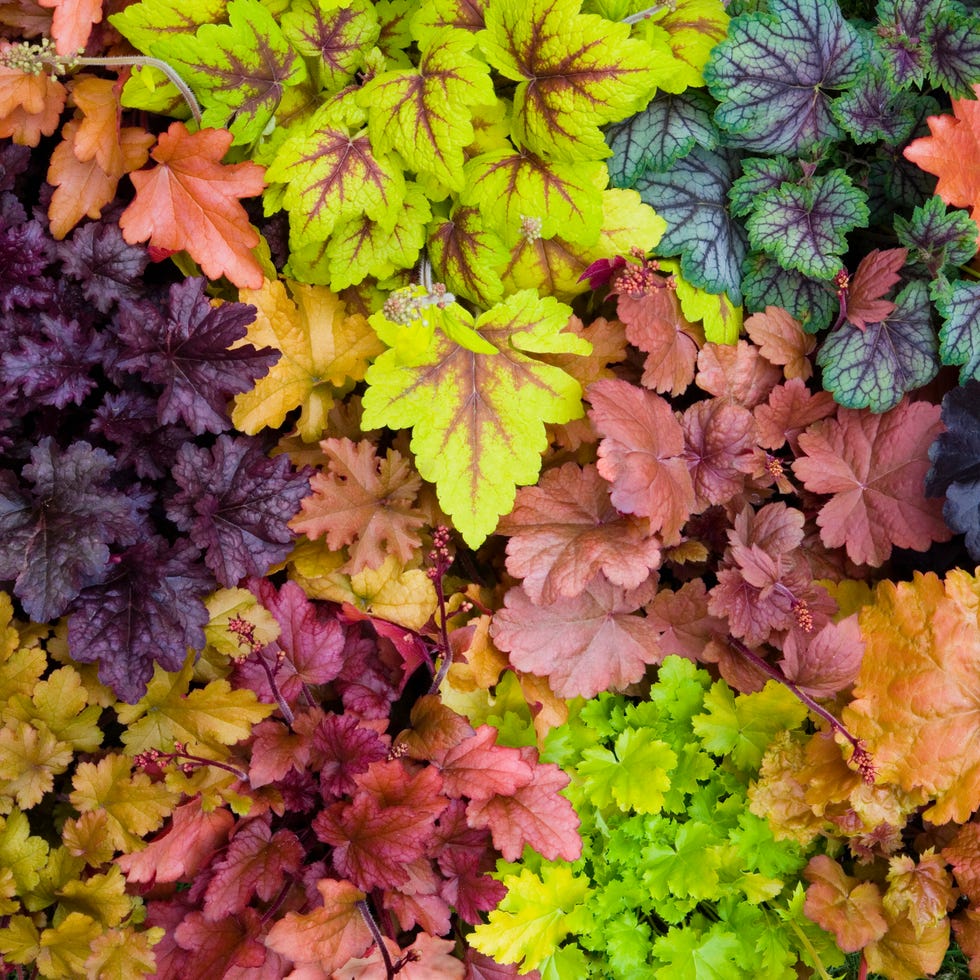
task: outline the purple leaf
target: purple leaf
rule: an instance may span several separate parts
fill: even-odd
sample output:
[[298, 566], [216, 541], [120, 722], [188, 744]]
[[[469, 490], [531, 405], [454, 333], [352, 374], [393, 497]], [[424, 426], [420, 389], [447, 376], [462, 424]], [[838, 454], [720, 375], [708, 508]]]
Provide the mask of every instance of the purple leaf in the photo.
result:
[[183, 422], [193, 433], [222, 432], [231, 426], [226, 404], [233, 395], [250, 390], [256, 379], [264, 375], [280, 356], [280, 352], [267, 348], [260, 350], [249, 344], [229, 350], [230, 345], [245, 336], [247, 325], [254, 319], [255, 307], [232, 302], [213, 308], [205, 295], [205, 280], [196, 277], [174, 285], [170, 288], [169, 315], [146, 315], [147, 307], [141, 306], [138, 312], [124, 306], [118, 318], [120, 340], [126, 353], [116, 364], [117, 369], [139, 373], [145, 380], [164, 385], [158, 408], [160, 423]]
[[52, 289], [52, 280], [42, 275], [54, 256], [54, 244], [38, 221], [33, 220], [12, 226], [3, 221], [0, 225], [0, 267], [3, 271], [0, 281], [0, 311], [9, 312], [17, 306], [26, 307], [42, 306], [46, 304]]
[[192, 541], [205, 551], [205, 562], [222, 586], [233, 587], [246, 575], [264, 575], [269, 566], [285, 559], [290, 550], [294, 536], [286, 523], [298, 512], [300, 500], [309, 494], [309, 482], [305, 472], [294, 473], [286, 454], [270, 460], [255, 442], [246, 438], [220, 435], [211, 451], [186, 442], [181, 446], [172, 473], [181, 489], [167, 504], [167, 514], [182, 531], [189, 533]]
[[125, 243], [118, 225], [99, 222], [87, 224], [77, 229], [69, 240], [58, 244], [58, 256], [62, 260], [64, 273], [80, 281], [85, 296], [101, 313], [107, 313], [119, 300], [137, 300], [143, 293], [141, 278], [150, 260], [145, 249]]
[[168, 671], [177, 671], [182, 667], [189, 647], [201, 649], [206, 641], [203, 630], [209, 617], [202, 598], [214, 588], [214, 581], [198, 561], [198, 550], [185, 541], [173, 547], [155, 535], [131, 547], [119, 557], [106, 581], [82, 591], [69, 620], [68, 638], [71, 657], [82, 662], [99, 661], [99, 678], [123, 700], [133, 703], [144, 694], [155, 662]]

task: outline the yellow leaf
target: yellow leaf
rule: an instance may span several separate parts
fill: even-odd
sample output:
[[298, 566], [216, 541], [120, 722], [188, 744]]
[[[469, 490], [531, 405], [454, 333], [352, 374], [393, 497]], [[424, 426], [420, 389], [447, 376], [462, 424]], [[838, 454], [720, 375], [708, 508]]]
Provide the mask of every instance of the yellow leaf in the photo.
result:
[[84, 976], [84, 964], [90, 952], [91, 943], [103, 932], [101, 926], [88, 916], [73, 911], [54, 928], [44, 929], [41, 933], [36, 966], [41, 976], [55, 980], [64, 980], [69, 977]]
[[80, 675], [73, 667], [66, 666], [57, 669], [46, 679], [35, 685], [32, 698], [19, 697], [12, 700], [8, 708], [9, 716], [31, 724], [39, 720], [61, 741], [71, 746], [77, 751], [92, 752], [101, 744], [103, 736], [99, 723], [101, 708], [95, 704], [87, 707], [88, 699]]
[[94, 940], [85, 965], [86, 977], [97, 977], [101, 980], [132, 980], [136, 977], [155, 975], [156, 969], [156, 959], [152, 949], [165, 935], [165, 930], [159, 926], [138, 932], [131, 929], [110, 929]]
[[242, 645], [240, 635], [229, 631], [229, 621], [236, 619], [244, 619], [254, 627], [254, 641], [263, 646], [277, 639], [280, 633], [279, 625], [273, 616], [263, 607], [249, 590], [242, 588], [221, 589], [211, 595], [205, 602], [210, 617], [205, 633], [208, 644], [221, 653], [231, 657], [237, 657], [248, 651]]
[[5, 927], [0, 928], [0, 953], [8, 962], [25, 965], [34, 962], [39, 951], [40, 935], [31, 919], [23, 915], [13, 915]]
[[61, 889], [67, 884], [80, 878], [85, 868], [85, 861], [74, 855], [63, 845], [50, 851], [47, 862], [41, 871], [38, 883], [30, 892], [24, 894], [23, 899], [24, 908], [32, 912], [40, 912], [55, 904], [59, 899]]
[[23, 895], [35, 888], [40, 880], [40, 872], [48, 862], [49, 846], [42, 838], [31, 835], [28, 819], [21, 811], [15, 809], [5, 819], [0, 817], [0, 868], [9, 869], [13, 874], [18, 893]]
[[86, 914], [106, 927], [118, 926], [131, 912], [135, 900], [125, 894], [126, 881], [121, 869], [116, 865], [111, 865], [107, 873], [94, 875], [82, 880], [77, 878], [66, 883], [59, 891], [60, 902], [65, 909]]
[[107, 837], [108, 815], [102, 811], [91, 811], [76, 818], [68, 818], [62, 829], [63, 845], [70, 854], [79, 858], [92, 867], [98, 867], [113, 859], [115, 851]]
[[57, 739], [44, 723], [39, 721], [33, 725], [11, 720], [0, 731], [0, 795], [14, 798], [21, 809], [28, 809], [38, 804], [53, 787], [54, 776], [65, 771], [74, 758], [71, 746]]
[[264, 281], [261, 290], [240, 290], [240, 301], [254, 304], [258, 311], [257, 318], [239, 344], [251, 343], [257, 347], [270, 346], [282, 351], [282, 357], [250, 391], [236, 397], [232, 414], [233, 425], [247, 434], [254, 434], [266, 426], [278, 428], [289, 411], [302, 406], [297, 430], [306, 442], [318, 441], [324, 433], [328, 413], [336, 397], [357, 381], [362, 380], [370, 361], [385, 349], [361, 314], [347, 314], [345, 304], [326, 287], [289, 282], [289, 293], [282, 281]]

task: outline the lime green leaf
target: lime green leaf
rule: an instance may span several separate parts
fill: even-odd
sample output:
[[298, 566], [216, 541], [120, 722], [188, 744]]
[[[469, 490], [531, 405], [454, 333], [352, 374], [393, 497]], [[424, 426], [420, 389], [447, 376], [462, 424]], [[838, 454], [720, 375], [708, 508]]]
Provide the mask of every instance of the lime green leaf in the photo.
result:
[[664, 805], [664, 793], [670, 788], [671, 780], [668, 774], [677, 766], [678, 758], [674, 751], [648, 729], [627, 729], [618, 735], [615, 745], [615, 755], [602, 747], [588, 748], [582, 753], [583, 762], [576, 767], [579, 774], [587, 778], [590, 798], [600, 808], [614, 801], [621, 810], [642, 813], [658, 813]]
[[452, 189], [459, 190], [463, 185], [463, 148], [472, 141], [474, 133], [469, 117], [469, 106], [493, 103], [495, 96], [488, 65], [469, 54], [475, 40], [468, 34], [447, 30], [433, 37], [431, 46], [423, 49], [418, 69], [389, 71], [375, 77], [362, 88], [358, 100], [368, 111], [368, 126], [372, 144], [379, 152], [385, 154], [395, 150], [405, 161], [409, 169], [430, 175]]
[[374, 7], [366, 0], [348, 0], [340, 5], [319, 0], [292, 0], [288, 10], [281, 17], [282, 36], [303, 56], [316, 60], [320, 88], [326, 92], [335, 92], [344, 87], [364, 65], [366, 53], [377, 43], [380, 32], [380, 25]]
[[654, 7], [654, 14], [640, 23], [641, 30], [650, 43], [659, 49], [661, 41], [665, 42], [673, 56], [670, 91], [678, 92], [688, 87], [701, 87], [704, 83], [702, 71], [714, 46], [725, 39], [730, 19], [725, 11], [723, 0], [675, 0], [675, 2]]
[[599, 127], [605, 123], [618, 121], [645, 107], [658, 85], [671, 83], [672, 59], [657, 60], [648, 44], [630, 37], [630, 26], [589, 14], [580, 14], [581, 0], [494, 0], [486, 14], [486, 29], [477, 36], [488, 61], [506, 77], [518, 82], [514, 97], [513, 135], [517, 143], [542, 156], [568, 161], [600, 159], [610, 155]]
[[675, 274], [676, 292], [685, 319], [692, 323], [702, 321], [706, 340], [713, 343], [735, 344], [742, 330], [743, 318], [743, 308], [732, 303], [726, 293], [712, 293], [688, 283], [680, 274], [680, 264], [672, 260], [659, 260], [661, 269]]
[[181, 34], [152, 43], [151, 53], [172, 65], [192, 87], [204, 106], [203, 125], [229, 129], [235, 137], [234, 144], [250, 143], [261, 136], [282, 100], [284, 90], [305, 80], [306, 72], [303, 61], [287, 42], [272, 15], [258, 0], [230, 0], [227, 8], [228, 24], [203, 24], [192, 37]]
[[490, 913], [486, 924], [478, 925], [469, 938], [469, 945], [503, 963], [522, 962], [524, 973], [536, 967], [557, 950], [559, 945], [568, 933], [577, 930], [575, 911], [588, 895], [588, 879], [574, 874], [567, 865], [545, 865], [541, 866], [541, 878], [524, 868], [519, 875], [506, 875], [502, 881], [509, 890], [497, 908]]
[[6, 818], [0, 817], [0, 867], [11, 870], [19, 894], [23, 895], [35, 888], [40, 880], [40, 872], [47, 862], [50, 846], [41, 838], [30, 834], [30, 827], [26, 815], [18, 809], [13, 809]]
[[421, 47], [429, 43], [432, 37], [440, 31], [447, 28], [475, 33], [485, 27], [484, 15], [488, 0], [423, 0], [411, 21], [411, 33]]
[[[433, 333], [427, 350], [417, 363], [406, 364], [396, 348], [385, 353], [368, 369], [363, 424], [366, 428], [413, 427], [412, 446], [420, 475], [436, 484], [439, 501], [469, 545], [477, 547], [496, 526], [499, 516], [511, 511], [517, 486], [536, 482], [547, 441], [545, 422], [565, 422], [582, 415], [580, 384], [565, 372], [531, 357], [529, 353], [588, 353], [589, 344], [563, 331], [572, 311], [549, 296], [540, 300], [532, 290], [518, 292], [479, 317], [472, 327], [500, 352], [495, 354], [477, 353], [454, 342], [441, 331]], [[460, 308], [453, 318], [466, 328], [468, 315]], [[389, 324], [388, 337], [398, 333], [398, 324]]]
[[388, 156], [376, 156], [365, 131], [352, 136], [346, 123], [338, 118], [336, 107], [330, 102], [314, 114], [298, 132], [285, 141], [266, 172], [267, 182], [287, 184], [282, 194], [282, 204], [290, 212], [290, 240], [292, 249], [296, 250], [308, 244], [325, 242], [338, 224], [362, 216], [381, 223], [396, 221], [405, 193], [405, 182], [401, 165]]
[[143, 0], [109, 16], [109, 23], [139, 50], [148, 54], [154, 42], [172, 37], [193, 35], [200, 26], [207, 23], [216, 24], [225, 19], [227, 0], [196, 0], [191, 5], [183, 0]]
[[506, 263], [507, 253], [498, 236], [486, 228], [482, 214], [477, 207], [456, 207], [448, 219], [434, 222], [430, 225], [427, 250], [438, 280], [444, 283], [451, 292], [484, 307], [491, 305], [502, 297], [504, 291], [500, 271]]
[[723, 927], [723, 923], [718, 923], [704, 934], [687, 927], [674, 928], [654, 942], [653, 951], [655, 955], [669, 964], [656, 972], [657, 980], [712, 980], [743, 975], [736, 959], [740, 945], [737, 937]]
[[768, 681], [762, 691], [752, 694], [741, 694], [736, 697], [724, 681], [717, 681], [704, 698], [706, 712], [695, 717], [692, 722], [694, 730], [707, 750], [717, 755], [730, 755], [737, 766], [748, 771], [757, 769], [767, 746], [778, 730], [796, 728], [806, 716], [808, 710], [785, 686], [773, 681]]
[[510, 248], [516, 244], [530, 219], [539, 224], [539, 234], [546, 239], [559, 234], [564, 240], [587, 246], [596, 244], [603, 221], [603, 191], [608, 181], [607, 167], [600, 161], [567, 163], [544, 160], [530, 153], [506, 149], [479, 155], [467, 163], [464, 171], [465, 187], [462, 202], [479, 208], [487, 223]]

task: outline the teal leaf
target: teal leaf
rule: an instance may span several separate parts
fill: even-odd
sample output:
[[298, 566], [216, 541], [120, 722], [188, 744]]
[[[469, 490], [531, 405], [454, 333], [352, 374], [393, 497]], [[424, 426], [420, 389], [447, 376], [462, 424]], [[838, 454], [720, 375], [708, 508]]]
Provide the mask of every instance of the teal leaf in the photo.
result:
[[909, 283], [896, 298], [896, 308], [884, 322], [868, 325], [864, 332], [845, 322], [827, 337], [817, 357], [817, 363], [822, 369], [822, 383], [840, 405], [853, 409], [866, 408], [875, 413], [888, 411], [899, 403], [905, 393], [927, 384], [937, 373], [940, 367], [935, 334], [931, 321], [928, 290], [924, 282], [916, 280]]
[[959, 383], [964, 384], [971, 379], [980, 381], [980, 283], [957, 281], [937, 299], [937, 307], [945, 322], [939, 333], [940, 346], [939, 351], [943, 364], [961, 366]]
[[743, 289], [746, 312], [760, 312], [768, 305], [776, 305], [785, 309], [800, 322], [807, 333], [816, 333], [830, 326], [839, 309], [839, 303], [835, 289], [830, 281], [812, 279], [795, 270], [785, 270], [772, 256], [759, 252], [751, 252], [744, 265]]
[[[925, 203], [932, 196], [935, 185], [934, 176], [927, 173], [904, 158], [901, 147], [890, 147], [880, 143], [868, 161], [865, 186], [869, 211], [869, 224], [891, 224], [897, 212], [906, 212]], [[921, 96], [920, 103], [935, 102], [928, 97]]]
[[784, 155], [771, 158], [748, 158], [741, 160], [742, 176], [735, 180], [729, 193], [729, 200], [732, 213], [739, 217], [744, 217], [753, 211], [759, 198], [767, 191], [777, 188], [784, 182], [798, 182], [803, 176], [803, 169], [796, 161], [790, 161]]
[[977, 16], [975, 12], [970, 12], [954, 0], [947, 0], [934, 8], [927, 20], [925, 42], [931, 54], [929, 77], [933, 85], [943, 88], [954, 98], [974, 98], [973, 87], [980, 78], [980, 30], [977, 25]]
[[885, 142], [892, 144], [904, 143], [910, 138], [920, 118], [920, 96], [899, 89], [884, 69], [869, 70], [851, 89], [833, 101], [831, 107], [834, 117], [858, 144]]
[[679, 94], [662, 93], [657, 95], [643, 111], [606, 130], [606, 141], [613, 154], [607, 162], [612, 186], [631, 189], [646, 171], [666, 171], [680, 158], [687, 155], [696, 145], [712, 151], [717, 145], [717, 131], [712, 120], [714, 103], [703, 91], [689, 89]]
[[921, 87], [925, 81], [929, 58], [928, 52], [921, 39], [925, 32], [927, 19], [932, 12], [941, 8], [948, 0], [880, 0], [876, 8], [879, 24], [877, 46], [882, 52], [889, 70], [898, 85], [904, 87]]
[[[869, 214], [864, 195], [842, 170], [834, 170], [825, 175], [812, 177], [806, 184], [785, 183], [763, 195], [746, 224], [752, 247], [775, 256], [784, 267], [797, 270], [811, 277], [831, 279], [843, 265], [841, 257], [846, 248], [846, 234], [867, 222]], [[669, 217], [657, 208], [669, 222]]]
[[899, 242], [909, 250], [909, 263], [913, 274], [923, 272], [933, 280], [945, 270], [969, 261], [976, 252], [977, 226], [966, 211], [959, 209], [949, 211], [945, 203], [937, 196], [928, 199], [923, 206], [914, 208], [910, 220], [896, 214], [894, 221], [894, 229]]
[[744, 14], [731, 21], [727, 39], [714, 48], [703, 75], [713, 96], [720, 102], [714, 121], [727, 132], [729, 145], [772, 154], [804, 155], [823, 143], [838, 140], [842, 134], [831, 113], [830, 102], [835, 90], [844, 90], [860, 79], [867, 68], [869, 44], [865, 35], [845, 20], [835, 0], [770, 0], [767, 13]]
[[682, 276], [691, 284], [713, 293], [725, 292], [734, 304], [741, 304], [740, 268], [746, 252], [744, 231], [732, 219], [727, 207], [727, 196], [737, 169], [737, 157], [729, 151], [715, 152], [695, 147], [689, 155], [676, 161], [668, 173], [647, 174], [635, 185], [642, 199], [653, 207], [669, 226], [656, 251], [664, 257], [680, 256]]

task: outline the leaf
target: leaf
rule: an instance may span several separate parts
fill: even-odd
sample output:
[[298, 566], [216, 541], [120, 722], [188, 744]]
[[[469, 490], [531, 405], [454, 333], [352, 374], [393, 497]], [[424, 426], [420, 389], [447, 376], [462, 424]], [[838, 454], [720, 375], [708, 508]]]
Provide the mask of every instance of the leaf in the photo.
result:
[[[441, 335], [434, 335], [420, 364], [400, 364], [397, 347], [381, 355], [368, 371], [363, 423], [367, 428], [413, 426], [412, 446], [420, 476], [436, 484], [439, 501], [469, 545], [476, 547], [494, 528], [500, 516], [511, 510], [517, 485], [535, 483], [540, 467], [540, 455], [547, 446], [544, 422], [565, 422], [581, 414], [579, 384], [563, 371], [527, 355], [532, 353], [585, 352], [584, 341], [561, 332], [568, 321], [569, 310], [551, 298], [540, 299], [530, 290], [516, 293], [475, 320], [460, 309], [458, 318], [500, 351], [496, 354], [475, 353]], [[395, 341], [391, 326], [383, 327], [382, 339]]]
[[[390, 962], [403, 962], [404, 966], [398, 971], [405, 980], [464, 980], [464, 966], [454, 954], [455, 950], [453, 941], [436, 937], [422, 931], [406, 949], [402, 949], [392, 940], [384, 938]], [[352, 959], [335, 976], [350, 980], [386, 980], [389, 969], [376, 946], [369, 957]]]
[[259, 195], [264, 185], [262, 168], [250, 162], [226, 165], [220, 162], [231, 145], [232, 135], [224, 130], [205, 129], [191, 134], [181, 122], [174, 122], [160, 137], [151, 155], [158, 165], [149, 171], [138, 171], [130, 175], [136, 189], [136, 196], [119, 217], [119, 225], [127, 242], [131, 244], [148, 240], [151, 246], [173, 252], [186, 250], [209, 278], [215, 279], [225, 274], [235, 286], [257, 289], [262, 285], [262, 271], [251, 250], [259, 241], [259, 235], [252, 227], [238, 198]]
[[602, 573], [613, 584], [629, 589], [639, 587], [660, 564], [660, 543], [650, 532], [646, 522], [621, 515], [610, 501], [609, 488], [592, 464], [582, 469], [572, 462], [559, 468], [545, 471], [536, 486], [518, 489], [514, 510], [499, 525], [497, 533], [508, 535], [506, 567], [510, 574], [523, 579], [522, 587], [533, 603], [546, 605], [561, 598], [572, 598], [580, 594], [596, 574]]
[[499, 271], [506, 265], [507, 253], [498, 236], [486, 228], [479, 209], [472, 207], [455, 207], [448, 220], [435, 220], [429, 227], [426, 247], [438, 278], [453, 293], [481, 306], [490, 306], [501, 299], [504, 291]]
[[924, 551], [935, 541], [947, 540], [950, 533], [940, 519], [940, 503], [925, 500], [923, 485], [927, 468], [928, 448], [941, 429], [937, 405], [903, 400], [896, 408], [877, 416], [862, 410], [839, 409], [836, 418], [816, 422], [799, 436], [799, 446], [805, 454], [793, 463], [793, 472], [811, 492], [834, 495], [821, 508], [817, 518], [822, 542], [829, 547], [844, 546], [851, 561], [878, 567], [889, 557], [893, 546]]
[[780, 379], [780, 372], [762, 355], [761, 350], [741, 339], [736, 344], [726, 345], [706, 343], [698, 354], [698, 370], [696, 382], [699, 387], [722, 400], [750, 409], [762, 402]]
[[251, 390], [237, 395], [231, 415], [232, 422], [239, 431], [254, 435], [264, 427], [278, 428], [292, 409], [303, 407], [296, 428], [305, 442], [313, 442], [321, 438], [327, 426], [327, 416], [337, 397], [345, 392], [350, 383], [362, 380], [370, 361], [384, 350], [362, 314], [350, 312], [340, 298], [325, 288], [278, 280], [264, 282], [260, 291], [241, 290], [239, 300], [255, 305], [258, 314], [238, 347], [248, 342], [260, 348], [278, 349], [282, 355]]
[[897, 214], [894, 220], [894, 229], [899, 242], [910, 251], [910, 273], [921, 271], [923, 267], [930, 278], [935, 278], [944, 272], [948, 274], [950, 266], [956, 266], [968, 261], [977, 251], [977, 227], [968, 214], [960, 210], [949, 211], [940, 197], [932, 196], [922, 205], [914, 208], [910, 220]]
[[880, 779], [894, 782], [908, 790], [923, 789], [934, 802], [922, 814], [934, 824], [966, 821], [980, 800], [980, 761], [974, 736], [976, 707], [970, 693], [975, 687], [980, 638], [976, 620], [976, 580], [963, 570], [952, 570], [944, 583], [932, 573], [914, 573], [912, 582], [879, 582], [874, 605], [863, 607], [859, 616], [866, 649], [851, 705], [844, 709], [843, 722], [857, 738], [864, 739]]
[[93, 26], [101, 22], [103, 15], [101, 0], [38, 0], [39, 6], [54, 9], [50, 35], [55, 42], [55, 49], [59, 55], [71, 56], [86, 48]]
[[108, 22], [137, 48], [147, 54], [155, 41], [174, 35], [192, 35], [201, 24], [208, 23], [216, 24], [223, 19], [228, 0], [200, 0], [191, 7], [179, 0], [142, 0], [110, 15]]
[[924, 849], [918, 860], [908, 855], [894, 855], [889, 859], [888, 888], [884, 898], [885, 909], [895, 921], [907, 916], [917, 932], [934, 923], [945, 919], [947, 913], [955, 906], [957, 896], [953, 888], [952, 881], [946, 867], [946, 857], [935, 854], [934, 848]]
[[646, 619], [633, 615], [638, 607], [652, 598], [653, 582], [631, 591], [613, 585], [603, 578], [595, 577], [579, 595], [544, 605], [533, 605], [523, 588], [511, 589], [505, 594], [504, 607], [496, 612], [491, 623], [490, 635], [497, 647], [509, 654], [511, 664], [519, 670], [548, 678], [550, 687], [560, 697], [593, 697], [604, 689], [622, 690], [642, 677], [648, 665], [662, 660], [656, 630]]
[[294, 539], [287, 522], [296, 514], [302, 498], [309, 493], [309, 483], [305, 473], [295, 473], [286, 455], [270, 459], [247, 437], [221, 434], [210, 451], [188, 442], [181, 444], [172, 474], [180, 489], [167, 503], [167, 516], [205, 552], [205, 563], [224, 587], [235, 587], [246, 574], [264, 575], [270, 565], [285, 560]]
[[829, 91], [846, 89], [859, 80], [868, 67], [867, 43], [857, 27], [845, 20], [835, 0], [776, 0], [768, 5], [766, 13], [747, 13], [732, 20], [726, 39], [714, 49], [703, 74], [712, 95], [721, 103], [715, 114], [715, 123], [725, 132], [728, 145], [769, 153], [802, 156], [822, 143], [841, 139], [842, 134], [832, 117]]
[[42, 136], [51, 136], [59, 126], [68, 91], [62, 83], [45, 72], [32, 74], [0, 64], [0, 139], [12, 138], [16, 144], [33, 147], [38, 145]]
[[962, 386], [972, 379], [980, 381], [980, 343], [978, 339], [978, 324], [980, 320], [980, 285], [966, 281], [955, 281], [937, 297], [937, 308], [944, 321], [939, 334], [939, 353], [943, 363], [960, 366], [959, 381]]
[[441, 756], [437, 763], [442, 774], [445, 793], [452, 798], [468, 797], [473, 801], [484, 801], [495, 795], [511, 796], [521, 787], [531, 783], [535, 772], [534, 767], [522, 758], [518, 749], [497, 744], [498, 730], [491, 725], [480, 725], [474, 734], [461, 740]]
[[587, 393], [592, 406], [590, 417], [602, 437], [599, 447], [598, 473], [612, 485], [611, 501], [621, 512], [648, 517], [651, 531], [660, 532], [665, 545], [676, 544], [680, 539], [680, 531], [695, 507], [694, 489], [684, 456], [683, 432], [665, 399], [619, 380], [603, 380], [591, 385]]
[[925, 42], [931, 54], [929, 76], [932, 84], [943, 88], [951, 95], [970, 100], [980, 66], [980, 49], [973, 28], [974, 24], [970, 13], [961, 3], [945, 5], [937, 5], [931, 10], [925, 26]]
[[486, 28], [476, 38], [490, 64], [506, 78], [518, 82], [514, 95], [513, 135], [516, 142], [542, 157], [568, 161], [600, 159], [610, 155], [598, 126], [623, 119], [647, 103], [656, 85], [669, 82], [672, 70], [665, 64], [653, 69], [650, 46], [630, 37], [630, 27], [589, 14], [580, 14], [581, 0], [496, 0], [485, 13]]
[[743, 490], [747, 470], [751, 468], [752, 448], [755, 437], [755, 427], [751, 412], [741, 406], [718, 398], [694, 403], [684, 414], [681, 422], [685, 440], [684, 456], [695, 495], [695, 511], [699, 513], [711, 505], [726, 503]]
[[835, 413], [836, 406], [831, 394], [823, 390], [813, 394], [801, 379], [791, 379], [784, 385], [778, 385], [770, 392], [768, 401], [754, 410], [759, 446], [774, 450], [779, 449], [788, 442], [793, 452], [797, 453], [798, 435], [815, 422]]
[[876, 413], [885, 412], [897, 406], [905, 394], [928, 383], [939, 372], [935, 333], [931, 321], [931, 308], [926, 285], [920, 280], [912, 280], [899, 295], [892, 311], [883, 321], [872, 323], [865, 329], [844, 322], [827, 336], [817, 356], [817, 363], [822, 369], [822, 381], [825, 389], [832, 392], [838, 403], [852, 409], [867, 408]]
[[642, 199], [653, 207], [668, 224], [668, 230], [657, 246], [657, 254], [680, 256], [682, 276], [691, 284], [716, 293], [725, 292], [733, 303], [741, 303], [741, 267], [746, 251], [745, 234], [728, 212], [727, 195], [736, 173], [737, 157], [729, 151], [716, 152], [696, 147], [686, 156], [677, 160], [666, 172], [645, 174], [635, 185]]
[[753, 314], [744, 321], [745, 330], [752, 342], [757, 345], [762, 356], [772, 364], [783, 366], [786, 379], [798, 378], [805, 381], [811, 376], [813, 369], [809, 356], [815, 348], [815, 339], [803, 332], [802, 325], [785, 310], [777, 306], [767, 306], [764, 312]]
[[832, 324], [839, 308], [839, 301], [832, 282], [812, 279], [793, 269], [786, 269], [773, 257], [765, 253], [751, 251], [744, 262], [742, 286], [747, 310], [756, 311], [775, 305], [782, 307], [800, 322], [808, 334], [816, 333]]
[[842, 170], [836, 169], [825, 175], [812, 177], [804, 184], [784, 182], [777, 188], [767, 191], [757, 199], [755, 209], [746, 222], [750, 242], [754, 248], [771, 254], [785, 267], [815, 278], [831, 279], [840, 269], [846, 245], [845, 236], [853, 229], [866, 223], [869, 216], [865, 195]]
[[935, 974], [941, 967], [949, 947], [949, 921], [946, 917], [930, 923], [919, 931], [911, 919], [906, 916], [894, 919], [889, 915], [889, 928], [885, 936], [868, 946], [864, 952], [870, 970], [902, 980], [917, 980], [924, 975]]
[[375, 151], [387, 155], [394, 151], [405, 160], [407, 168], [434, 178], [453, 191], [463, 187], [464, 148], [473, 141], [473, 128], [469, 118], [471, 106], [490, 104], [495, 100], [487, 64], [469, 53], [475, 42], [474, 36], [462, 32], [447, 30], [430, 37], [421, 47], [418, 69], [397, 69], [376, 75], [363, 86], [358, 95], [359, 104], [368, 110], [368, 131]]
[[903, 267], [908, 256], [907, 248], [884, 250], [874, 249], [861, 260], [846, 292], [846, 319], [859, 329], [864, 330], [869, 323], [879, 323], [893, 312], [896, 304], [883, 298], [901, 278], [899, 271]]
[[818, 698], [832, 697], [852, 684], [857, 677], [864, 650], [856, 617], [850, 616], [836, 622], [827, 624], [815, 633], [807, 634], [794, 630], [788, 633], [782, 647], [782, 660], [778, 663], [784, 675], [811, 696]]
[[807, 916], [834, 935], [838, 945], [844, 952], [856, 952], [886, 934], [889, 924], [885, 921], [881, 894], [875, 882], [860, 880], [846, 875], [838, 863], [826, 855], [818, 855], [811, 858], [804, 871], [804, 876], [810, 883], [807, 893], [805, 908]]

